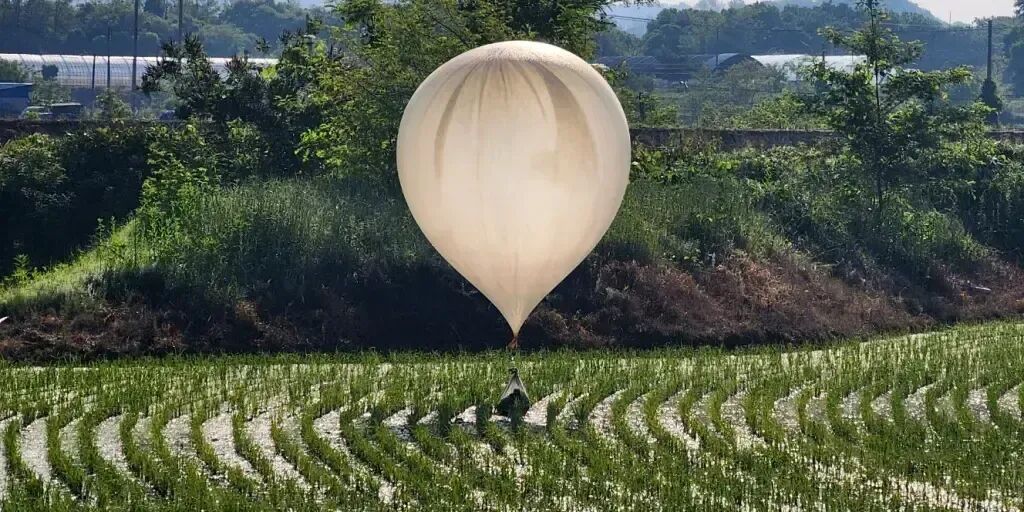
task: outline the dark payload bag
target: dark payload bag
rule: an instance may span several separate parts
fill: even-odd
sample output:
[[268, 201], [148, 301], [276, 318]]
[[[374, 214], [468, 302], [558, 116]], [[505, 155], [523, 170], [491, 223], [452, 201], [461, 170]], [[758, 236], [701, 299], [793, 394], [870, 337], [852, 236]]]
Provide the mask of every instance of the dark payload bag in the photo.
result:
[[511, 368], [510, 371], [511, 376], [494, 410], [500, 415], [512, 418], [513, 417], [520, 418], [525, 415], [531, 404], [526, 388], [519, 376], [517, 368]]

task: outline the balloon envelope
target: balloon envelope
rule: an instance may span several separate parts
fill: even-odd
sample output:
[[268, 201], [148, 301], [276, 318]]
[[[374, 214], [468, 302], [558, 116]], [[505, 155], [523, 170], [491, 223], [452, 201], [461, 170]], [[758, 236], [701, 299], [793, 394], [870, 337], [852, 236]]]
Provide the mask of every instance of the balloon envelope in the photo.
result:
[[620, 205], [627, 184], [631, 156], [628, 124], [615, 94], [600, 74], [578, 56], [549, 44], [515, 41], [487, 45], [465, 52], [439, 67], [421, 84], [406, 107], [399, 130], [397, 156], [400, 183], [412, 215], [432, 245], [459, 272], [495, 304], [516, 334], [534, 307], [587, 256], [608, 229]]

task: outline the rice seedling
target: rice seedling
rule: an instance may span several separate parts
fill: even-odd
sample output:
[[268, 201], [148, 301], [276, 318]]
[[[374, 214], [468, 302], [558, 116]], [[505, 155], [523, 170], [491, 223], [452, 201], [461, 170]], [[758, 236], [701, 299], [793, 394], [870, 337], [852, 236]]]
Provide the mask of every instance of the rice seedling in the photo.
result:
[[801, 509], [1018, 511], [1024, 508], [1024, 440], [1021, 413], [1024, 366], [1024, 324], [997, 323], [958, 327], [935, 333], [850, 342], [823, 349], [753, 349], [735, 352], [678, 349], [641, 352], [547, 352], [524, 356], [519, 365], [536, 401], [519, 423], [493, 410], [508, 364], [501, 353], [446, 355], [416, 353], [205, 357], [110, 362], [81, 366], [33, 367], [10, 365], [0, 368], [0, 414], [3, 436], [0, 493], [5, 509], [20, 510], [581, 510], [786, 510]]

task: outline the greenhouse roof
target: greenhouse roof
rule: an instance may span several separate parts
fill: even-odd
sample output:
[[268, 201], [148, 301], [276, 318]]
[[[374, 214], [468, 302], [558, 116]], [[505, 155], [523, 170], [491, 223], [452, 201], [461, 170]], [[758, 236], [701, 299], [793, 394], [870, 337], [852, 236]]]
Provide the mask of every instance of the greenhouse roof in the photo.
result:
[[[23, 54], [0, 53], [0, 60], [17, 62], [37, 73], [41, 73], [44, 66], [51, 65], [56, 66], [58, 71], [56, 79], [59, 84], [73, 88], [109, 87], [118, 88], [130, 88], [132, 84], [132, 56], [113, 56], [109, 57], [110, 75], [109, 85], [107, 79], [108, 56], [91, 55]], [[148, 66], [155, 65], [162, 57], [142, 56], [137, 58], [136, 75], [136, 84], [141, 84], [142, 76]], [[213, 68], [222, 74], [226, 74], [226, 68], [231, 58], [210, 58]], [[268, 67], [276, 64], [277, 59], [257, 58], [248, 58], [249, 62], [259, 67]]]
[[815, 56], [804, 54], [781, 54], [777, 55], [751, 55], [752, 59], [767, 67], [771, 67], [782, 70], [788, 80], [795, 81], [799, 79], [798, 70], [803, 67], [822, 60], [832, 69], [847, 71], [852, 71], [855, 65], [864, 61], [865, 57], [860, 55], [849, 55]]

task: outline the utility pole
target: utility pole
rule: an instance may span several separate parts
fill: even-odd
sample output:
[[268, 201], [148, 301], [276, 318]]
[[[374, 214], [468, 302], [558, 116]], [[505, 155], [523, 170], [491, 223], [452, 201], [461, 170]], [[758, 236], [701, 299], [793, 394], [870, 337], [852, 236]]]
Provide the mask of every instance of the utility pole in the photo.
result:
[[715, 49], [715, 53], [716, 71], [720, 63], [719, 60], [719, 56], [721, 52], [720, 39], [720, 27], [716, 27]]
[[107, 31], [106, 43], [107, 48], [106, 69], [106, 86], [108, 90], [111, 85], [111, 29], [108, 24]]
[[137, 61], [138, 51], [138, 33], [139, 29], [138, 25], [140, 4], [139, 0], [134, 0], [134, 19], [133, 42], [132, 71], [131, 90], [133, 94], [136, 89]]
[[987, 24], [988, 32], [988, 37], [987, 68], [987, 79], [992, 81], [993, 73], [993, 26], [993, 20], [989, 19]]
[[178, 43], [181, 44], [183, 43], [183, 4], [184, 0], [178, 0]]
[[983, 84], [980, 98], [984, 104], [993, 110], [986, 116], [986, 120], [991, 126], [999, 126], [999, 114], [1003, 107], [1003, 103], [999, 97], [997, 87], [993, 79], [993, 20], [989, 18], [988, 25], [987, 77]]
[[642, 127], [646, 122], [646, 105], [644, 93], [642, 91], [637, 93], [639, 120]]

